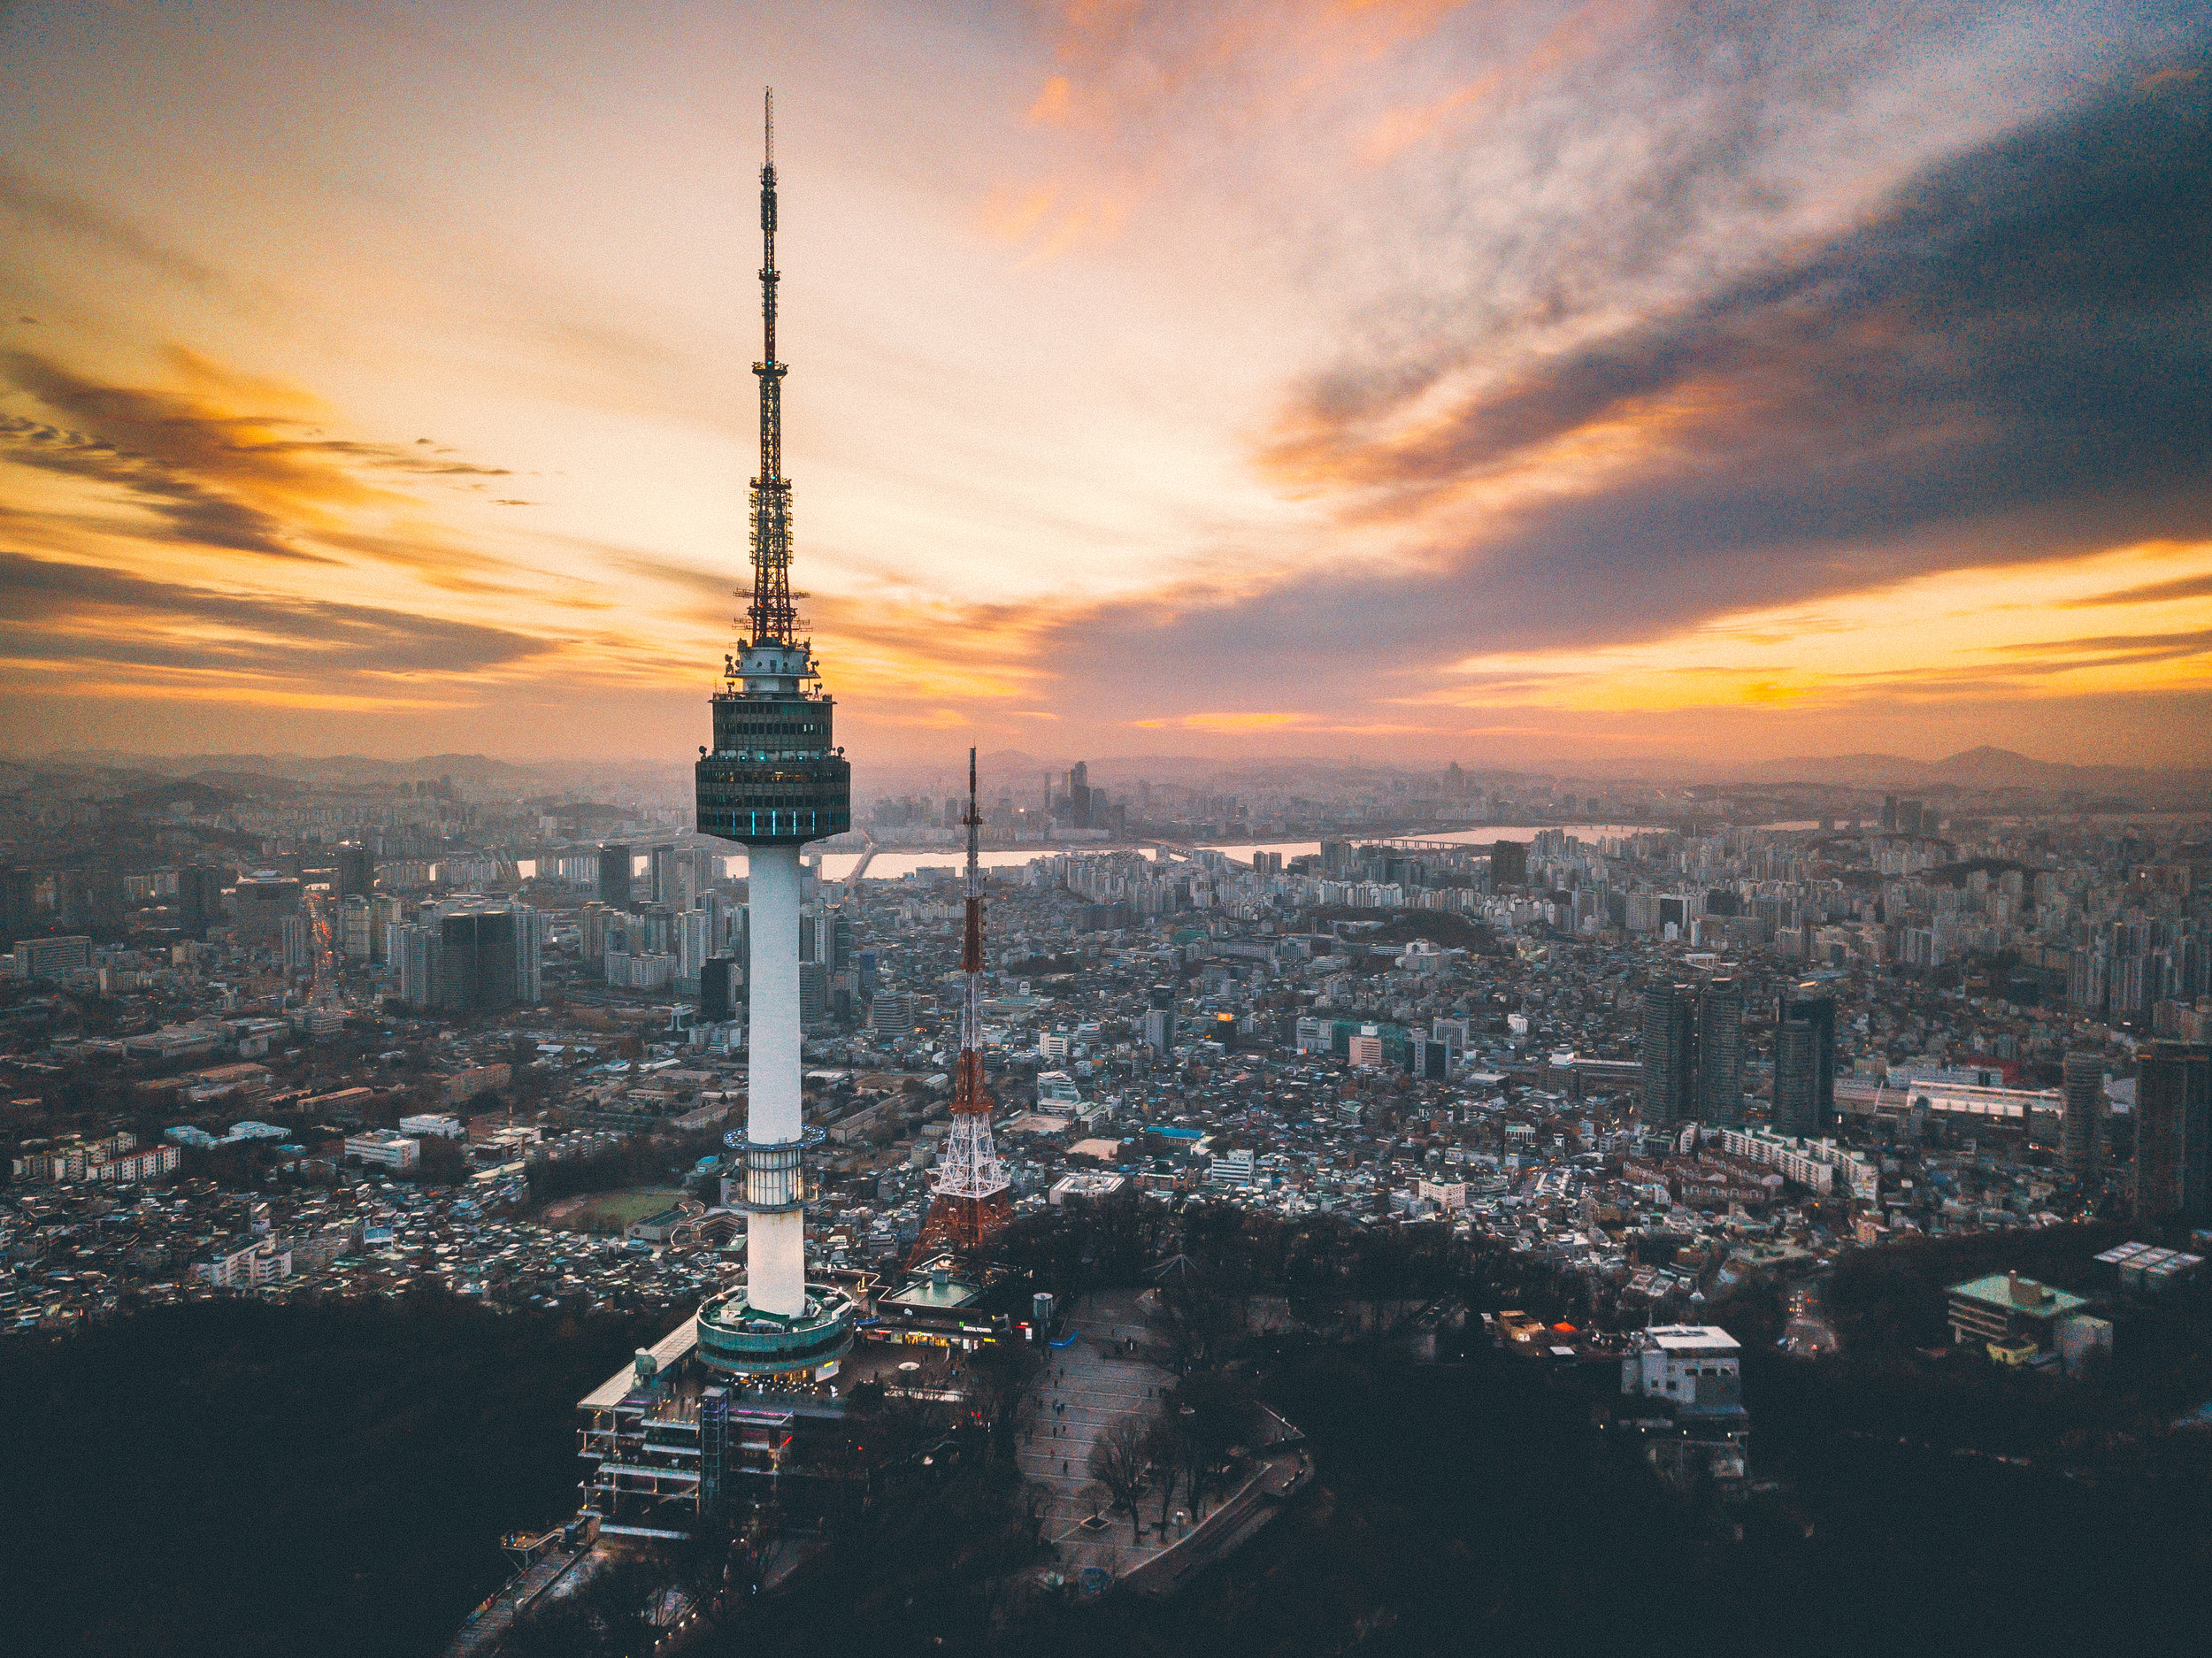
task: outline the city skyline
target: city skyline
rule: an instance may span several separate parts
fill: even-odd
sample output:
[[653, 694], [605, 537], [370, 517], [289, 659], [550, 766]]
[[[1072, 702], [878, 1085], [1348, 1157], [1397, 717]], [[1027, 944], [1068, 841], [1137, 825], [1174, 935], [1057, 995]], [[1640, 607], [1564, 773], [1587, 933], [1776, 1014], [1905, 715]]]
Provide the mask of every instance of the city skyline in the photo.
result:
[[140, 8], [0, 7], [11, 91], [0, 124], [0, 540], [9, 753], [76, 748], [593, 756], [682, 750], [741, 603], [752, 429], [751, 122], [772, 79], [790, 142], [789, 468], [807, 503], [795, 533], [843, 733], [890, 761], [980, 744], [1054, 755], [1344, 755], [1419, 764], [1893, 752], [1930, 759], [1987, 742], [2051, 761], [2170, 765], [2206, 751], [2212, 558], [2203, 336], [2212, 33], [2185, 7], [1769, 7], [1704, 14], [1609, 6], [1406, 4], [983, 7], [941, 18], [874, 7], [581, 13], [529, 30], [506, 8], [447, 21], [383, 6], [342, 17], [248, 6], [188, 19]]

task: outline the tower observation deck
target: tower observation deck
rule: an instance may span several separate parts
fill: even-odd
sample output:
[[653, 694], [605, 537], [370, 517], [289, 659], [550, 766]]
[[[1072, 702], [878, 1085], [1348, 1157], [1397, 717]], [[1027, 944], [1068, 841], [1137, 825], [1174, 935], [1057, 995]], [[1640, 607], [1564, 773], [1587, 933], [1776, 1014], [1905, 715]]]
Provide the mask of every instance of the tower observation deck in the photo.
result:
[[801, 845], [849, 828], [850, 766], [832, 739], [833, 700], [821, 691], [810, 640], [801, 638], [791, 586], [791, 486], [781, 471], [780, 394], [787, 366], [777, 359], [776, 188], [772, 95], [768, 96], [766, 157], [760, 173], [764, 357], [753, 366], [759, 381], [761, 460], [750, 491], [752, 575], [743, 641], [725, 664], [725, 686], [711, 697], [713, 748], [703, 749], [696, 768], [696, 825], [700, 833], [744, 845], [749, 852], [748, 1109], [745, 1129], [728, 1141], [742, 1162], [748, 1225], [746, 1286], [710, 1299], [699, 1310], [698, 1351], [705, 1364], [734, 1376], [823, 1380], [851, 1345], [853, 1308], [839, 1291], [804, 1282], [805, 1138], [802, 1117], [798, 924]]

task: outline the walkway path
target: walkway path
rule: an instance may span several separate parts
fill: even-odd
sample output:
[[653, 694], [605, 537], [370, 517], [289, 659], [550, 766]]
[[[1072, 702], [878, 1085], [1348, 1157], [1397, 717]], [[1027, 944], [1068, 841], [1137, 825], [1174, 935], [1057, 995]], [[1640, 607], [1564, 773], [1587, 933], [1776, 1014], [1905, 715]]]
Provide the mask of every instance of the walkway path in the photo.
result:
[[1123, 1350], [1133, 1339], [1141, 1353], [1148, 1332], [1134, 1290], [1088, 1295], [1078, 1306], [1062, 1333], [1075, 1331], [1078, 1338], [1065, 1348], [1047, 1349], [1047, 1365], [1025, 1407], [1018, 1457], [1039, 1504], [1044, 1538], [1060, 1548], [1063, 1573], [1075, 1578], [1087, 1566], [1097, 1566], [1116, 1577], [1159, 1551], [1159, 1541], [1149, 1533], [1157, 1516], [1156, 1500], [1140, 1503], [1148, 1536], [1133, 1543], [1129, 1516], [1108, 1513], [1103, 1527], [1087, 1528], [1094, 1507], [1082, 1494], [1093, 1483], [1087, 1459], [1099, 1435], [1123, 1416], [1134, 1414], [1148, 1423], [1171, 1378], [1168, 1372]]
[[474, 1654], [490, 1649], [507, 1632], [523, 1609], [592, 1553], [592, 1544], [574, 1548], [557, 1547], [511, 1579], [470, 1616], [447, 1647], [447, 1658], [473, 1658]]

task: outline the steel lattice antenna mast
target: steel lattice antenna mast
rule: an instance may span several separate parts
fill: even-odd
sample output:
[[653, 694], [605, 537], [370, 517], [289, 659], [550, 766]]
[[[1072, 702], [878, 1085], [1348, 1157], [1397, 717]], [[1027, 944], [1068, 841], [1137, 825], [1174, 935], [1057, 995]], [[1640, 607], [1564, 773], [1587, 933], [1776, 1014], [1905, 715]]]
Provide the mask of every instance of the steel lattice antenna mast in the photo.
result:
[[764, 358], [752, 366], [759, 380], [761, 456], [759, 474], [751, 481], [753, 583], [748, 615], [753, 645], [795, 642], [796, 620], [788, 577], [792, 555], [790, 486], [781, 471], [780, 387], [788, 366], [776, 360], [776, 338], [778, 272], [776, 268], [777, 181], [774, 161], [772, 88], [764, 92], [765, 156], [759, 175], [764, 260], [759, 274], [762, 286]]
[[933, 1186], [933, 1203], [911, 1258], [918, 1263], [935, 1247], [971, 1247], [981, 1243], [1010, 1218], [1010, 1180], [996, 1155], [989, 1125], [992, 1101], [987, 1093], [979, 1007], [983, 966], [983, 902], [979, 850], [980, 815], [978, 799], [976, 751], [971, 748], [969, 807], [963, 820], [967, 831], [964, 947], [960, 963], [964, 979], [960, 1040], [951, 1122]]
[[959, 1068], [955, 1109], [986, 1111], [990, 1108], [984, 1095], [979, 1008], [983, 954], [983, 903], [979, 851], [980, 818], [978, 802], [976, 750], [972, 748], [970, 760], [970, 793], [967, 810], [962, 820], [966, 831], [964, 947], [961, 961], [964, 983]]

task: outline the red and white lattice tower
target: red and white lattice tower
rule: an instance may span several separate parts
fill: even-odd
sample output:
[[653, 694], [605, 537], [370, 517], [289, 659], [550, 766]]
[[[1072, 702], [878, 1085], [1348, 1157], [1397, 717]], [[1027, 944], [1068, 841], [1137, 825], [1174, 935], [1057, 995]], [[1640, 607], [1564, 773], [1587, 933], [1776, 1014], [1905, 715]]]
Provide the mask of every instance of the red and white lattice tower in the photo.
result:
[[979, 857], [979, 813], [977, 796], [976, 751], [971, 748], [969, 806], [964, 820], [967, 832], [964, 933], [961, 967], [964, 980], [959, 1053], [949, 1131], [932, 1178], [933, 1202], [910, 1260], [915, 1265], [943, 1248], [966, 1249], [982, 1243], [1010, 1219], [1010, 1181], [996, 1155], [989, 1126], [992, 1102], [985, 1088], [979, 1004], [983, 956], [983, 903]]

